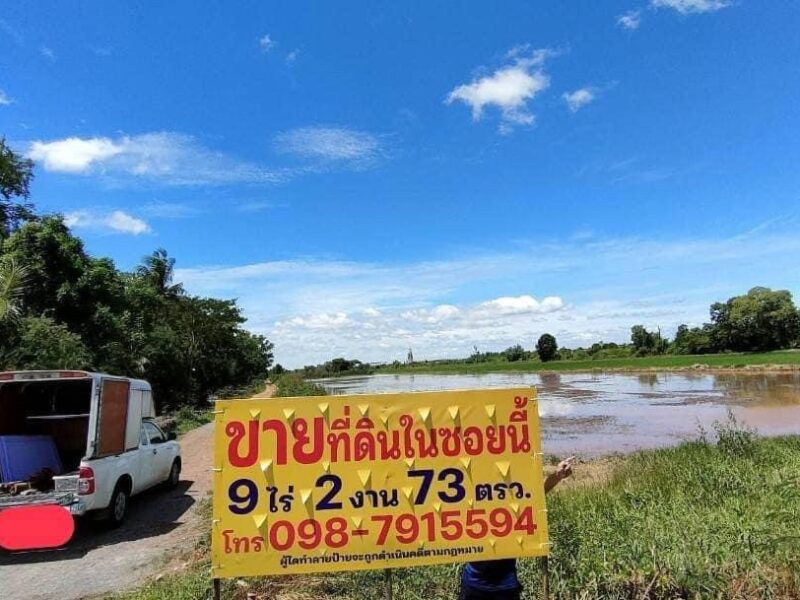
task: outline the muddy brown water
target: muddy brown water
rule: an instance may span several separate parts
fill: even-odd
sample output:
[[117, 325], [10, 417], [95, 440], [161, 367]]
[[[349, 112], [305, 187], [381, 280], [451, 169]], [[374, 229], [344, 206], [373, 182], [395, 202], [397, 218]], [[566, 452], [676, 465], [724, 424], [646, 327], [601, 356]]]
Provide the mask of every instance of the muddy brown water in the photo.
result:
[[800, 373], [756, 373], [648, 372], [636, 374], [606, 373], [507, 373], [473, 374], [393, 374], [317, 380], [332, 394], [345, 394], [534, 386], [538, 391], [544, 451], [555, 455], [576, 454], [592, 456], [672, 445], [699, 437], [701, 428], [713, 435], [715, 423], [727, 423], [730, 411], [739, 423], [755, 429], [762, 435], [800, 434]]

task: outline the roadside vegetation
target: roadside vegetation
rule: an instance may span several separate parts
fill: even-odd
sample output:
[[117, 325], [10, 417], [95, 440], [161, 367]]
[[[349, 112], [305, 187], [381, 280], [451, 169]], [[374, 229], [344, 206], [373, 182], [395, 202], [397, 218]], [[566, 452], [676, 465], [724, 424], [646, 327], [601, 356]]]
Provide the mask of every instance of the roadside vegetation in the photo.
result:
[[255, 335], [242, 328], [245, 320], [236, 302], [190, 295], [173, 278], [175, 260], [162, 248], [151, 253], [133, 271], [120, 271], [110, 258], [89, 256], [81, 239], [74, 235], [60, 215], [38, 215], [29, 200], [29, 188], [33, 175], [33, 163], [13, 152], [0, 137], [0, 369], [86, 369], [145, 379], [152, 384], [159, 412], [171, 412], [187, 406], [203, 408], [212, 395], [239, 395], [253, 383], [262, 384], [272, 361], [272, 344], [262, 336]]
[[327, 391], [322, 386], [307, 380], [301, 375], [297, 373], [286, 373], [275, 378], [276, 392], [275, 397], [317, 396], [323, 395], [327, 395]]
[[385, 366], [375, 369], [377, 373], [483, 373], [515, 371], [526, 372], [549, 371], [587, 371], [596, 370], [613, 371], [660, 370], [702, 368], [727, 369], [751, 367], [756, 368], [776, 367], [781, 368], [800, 368], [800, 351], [790, 350], [760, 353], [735, 353], [692, 355], [659, 355], [640, 357], [632, 356], [612, 358], [567, 359], [542, 362], [536, 359], [512, 362], [496, 360], [474, 363], [463, 361], [424, 361], [396, 366]]
[[[566, 485], [547, 498], [553, 552], [550, 559], [550, 591], [557, 599], [650, 599], [797, 600], [800, 596], [800, 445], [800, 436], [761, 438], [732, 422], [681, 446], [579, 464], [576, 468], [576, 482]], [[380, 570], [351, 573], [224, 581], [225, 598], [246, 599], [248, 591], [258, 598], [299, 598], [311, 600], [372, 600], [380, 594], [383, 575]], [[192, 566], [186, 571], [166, 577], [122, 598], [126, 600], [186, 599], [201, 598], [210, 594], [208, 540], [193, 553]], [[394, 571], [394, 595], [399, 600], [448, 600], [455, 597], [460, 566], [448, 565]], [[534, 598], [541, 583], [540, 562], [533, 560], [520, 561], [521, 580]], [[603, 471], [610, 464], [607, 474], [597, 478], [581, 476], [594, 470]]]

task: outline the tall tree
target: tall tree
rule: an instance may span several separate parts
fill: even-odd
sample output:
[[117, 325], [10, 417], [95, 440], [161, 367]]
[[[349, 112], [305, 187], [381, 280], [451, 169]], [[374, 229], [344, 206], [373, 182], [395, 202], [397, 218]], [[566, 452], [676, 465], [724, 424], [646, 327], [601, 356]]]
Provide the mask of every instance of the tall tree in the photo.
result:
[[644, 356], [644, 355], [661, 354], [665, 353], [669, 345], [667, 340], [661, 336], [660, 330], [655, 332], [651, 332], [641, 325], [636, 325], [631, 328], [631, 341], [637, 355]]
[[541, 335], [536, 344], [536, 350], [542, 363], [552, 360], [556, 357], [558, 349], [556, 338], [553, 335], [546, 333]]
[[181, 284], [172, 284], [174, 272], [175, 259], [169, 257], [167, 252], [164, 248], [159, 248], [150, 255], [143, 258], [142, 263], [137, 269], [138, 274], [151, 284], [154, 290], [160, 295], [166, 297], [174, 297], [183, 293], [183, 289]]
[[797, 342], [800, 337], [800, 315], [788, 290], [773, 290], [763, 287], [754, 287], [744, 295], [732, 297], [725, 303], [714, 303], [710, 310], [714, 330], [713, 334], [716, 345], [723, 349], [738, 351], [765, 351], [786, 348]]
[[33, 177], [33, 162], [14, 152], [6, 143], [5, 138], [0, 137], [0, 240], [8, 236], [22, 221], [33, 219], [33, 206], [28, 201], [30, 183]]

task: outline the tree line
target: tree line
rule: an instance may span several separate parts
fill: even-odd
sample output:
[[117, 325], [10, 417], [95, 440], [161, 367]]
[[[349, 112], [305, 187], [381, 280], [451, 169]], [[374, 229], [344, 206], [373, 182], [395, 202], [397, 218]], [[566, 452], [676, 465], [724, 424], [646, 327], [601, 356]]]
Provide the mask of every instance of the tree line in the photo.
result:
[[173, 280], [175, 260], [162, 248], [145, 257], [137, 268], [129, 272], [119, 270], [110, 258], [89, 256], [81, 239], [71, 232], [60, 215], [38, 215], [30, 201], [30, 183], [33, 177], [33, 163], [13, 152], [0, 137], [0, 369], [87, 369], [149, 380], [161, 410], [203, 404], [213, 394], [226, 394], [265, 378], [273, 360], [272, 345], [264, 336], [252, 334], [242, 327], [245, 319], [237, 302], [191, 295]]
[[542, 335], [537, 343], [536, 352], [526, 353], [519, 345], [508, 348], [498, 355], [509, 361], [537, 358], [544, 362], [558, 358], [565, 360], [616, 358], [670, 354], [682, 355], [733, 352], [762, 352], [800, 347], [800, 312], [793, 301], [792, 294], [786, 290], [774, 290], [764, 287], [754, 287], [745, 294], [732, 297], [724, 302], [715, 302], [710, 307], [710, 322], [693, 328], [683, 323], [679, 326], [673, 339], [663, 336], [660, 330], [650, 331], [643, 325], [634, 325], [631, 329], [630, 343], [625, 344], [597, 342], [586, 348], [558, 348], [554, 337], [549, 334]]

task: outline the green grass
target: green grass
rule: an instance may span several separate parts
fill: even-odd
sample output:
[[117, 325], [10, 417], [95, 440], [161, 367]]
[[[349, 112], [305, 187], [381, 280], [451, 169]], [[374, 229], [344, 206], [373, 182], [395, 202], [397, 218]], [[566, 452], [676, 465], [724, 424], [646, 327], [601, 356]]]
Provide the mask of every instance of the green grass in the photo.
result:
[[277, 378], [275, 382], [276, 388], [276, 392], [275, 397], [313, 396], [327, 395], [326, 391], [322, 386], [306, 380], [301, 375], [292, 373], [286, 373]]
[[198, 410], [188, 407], [182, 407], [172, 416], [175, 420], [175, 431], [180, 436], [191, 430], [211, 422], [213, 419], [212, 409]]
[[666, 355], [643, 357], [612, 358], [592, 360], [562, 360], [543, 363], [538, 361], [523, 361], [511, 362], [499, 361], [479, 363], [447, 362], [438, 362], [416, 363], [395, 368], [389, 366], [380, 368], [376, 372], [385, 374], [402, 373], [483, 373], [513, 371], [531, 372], [538, 371], [574, 371], [611, 370], [666, 369], [684, 369], [699, 365], [704, 365], [711, 368], [737, 368], [749, 366], [784, 365], [800, 367], [800, 351], [777, 351], [762, 353], [735, 353], [696, 355]]
[[[800, 436], [762, 439], [745, 430], [728, 426], [719, 429], [719, 441], [713, 444], [701, 439], [675, 448], [642, 452], [619, 458], [606, 483], [568, 487], [549, 496], [548, 503], [553, 552], [550, 559], [550, 589], [554, 599], [701, 599], [738, 600], [749, 599], [798, 600], [800, 591]], [[330, 600], [372, 600], [378, 596], [383, 575], [380, 570], [312, 576], [280, 577], [247, 580], [247, 588], [234, 581], [223, 581], [224, 599], [244, 599], [248, 590], [263, 598], [309, 599]], [[187, 571], [166, 577], [122, 597], [126, 600], [185, 600], [210, 597], [208, 538], [190, 553], [195, 563]], [[450, 564], [441, 566], [394, 570], [396, 600], [431, 600], [455, 598], [460, 566]], [[541, 581], [538, 561], [522, 560], [519, 567], [521, 580], [528, 590], [538, 590]], [[592, 469], [591, 463], [575, 469]], [[210, 521], [208, 505], [202, 507]]]

